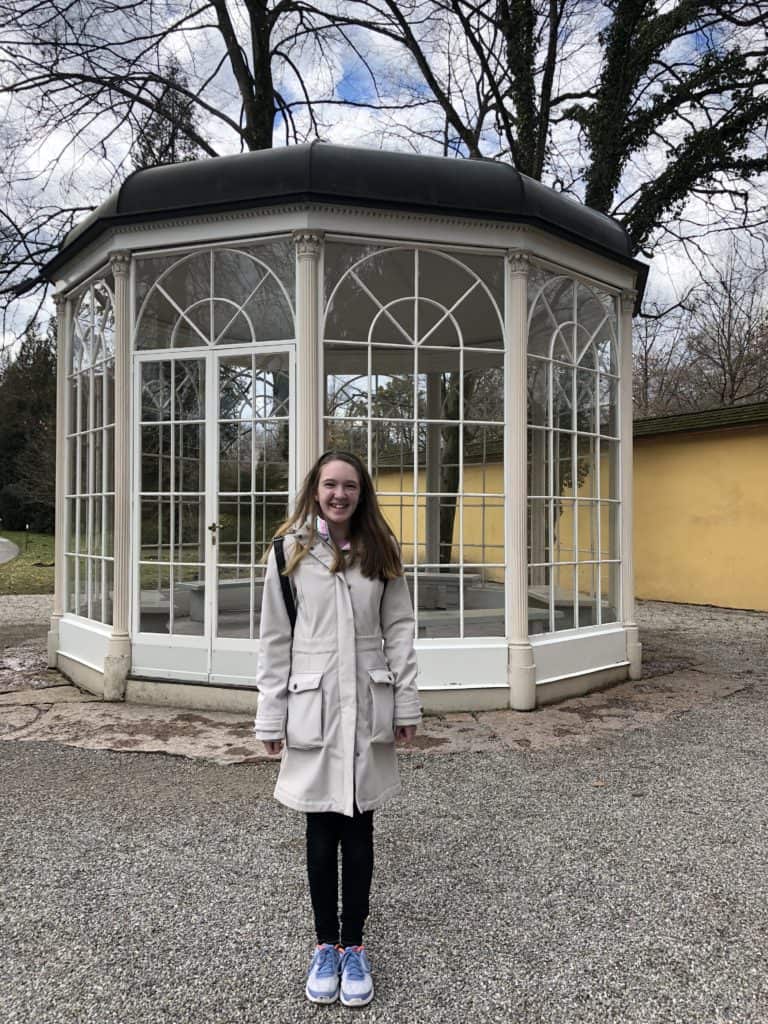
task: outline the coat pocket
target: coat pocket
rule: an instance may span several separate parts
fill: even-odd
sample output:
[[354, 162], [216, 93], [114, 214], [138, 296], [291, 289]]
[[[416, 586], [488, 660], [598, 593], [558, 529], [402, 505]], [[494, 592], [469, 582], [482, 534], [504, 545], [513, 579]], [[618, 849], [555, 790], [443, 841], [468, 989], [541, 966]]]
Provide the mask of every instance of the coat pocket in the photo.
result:
[[394, 743], [394, 677], [391, 671], [384, 669], [369, 669], [371, 698], [371, 743]]
[[323, 697], [321, 685], [323, 672], [314, 673], [293, 673], [288, 680], [288, 690], [286, 739], [287, 747], [295, 749], [311, 749], [323, 746]]

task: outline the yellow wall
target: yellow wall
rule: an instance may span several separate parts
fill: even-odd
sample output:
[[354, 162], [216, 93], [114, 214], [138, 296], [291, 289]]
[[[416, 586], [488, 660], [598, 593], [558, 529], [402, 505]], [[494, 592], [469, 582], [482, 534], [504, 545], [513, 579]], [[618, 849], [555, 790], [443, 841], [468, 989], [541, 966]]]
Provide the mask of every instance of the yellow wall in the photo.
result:
[[636, 439], [634, 459], [634, 548], [637, 597], [641, 598], [768, 611], [768, 426], [670, 434]]

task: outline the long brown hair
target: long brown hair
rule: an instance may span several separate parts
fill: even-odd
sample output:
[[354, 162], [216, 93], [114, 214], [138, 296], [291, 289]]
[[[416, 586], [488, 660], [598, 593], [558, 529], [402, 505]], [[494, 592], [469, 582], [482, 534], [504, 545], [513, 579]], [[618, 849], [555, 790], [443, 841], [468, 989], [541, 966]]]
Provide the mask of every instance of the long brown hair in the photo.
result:
[[[315, 522], [320, 510], [316, 497], [322, 468], [330, 462], [338, 460], [346, 463], [357, 471], [360, 487], [359, 501], [350, 521], [351, 561], [359, 563], [361, 573], [368, 578], [393, 579], [402, 575], [403, 571], [398, 543], [380, 508], [371, 476], [362, 461], [350, 451], [330, 450], [322, 454], [308, 473], [297, 496], [294, 511], [276, 530], [275, 537], [282, 536], [309, 519], [309, 545], [297, 544], [286, 565], [285, 574], [290, 575], [315, 541], [316, 533]], [[335, 553], [334, 572], [340, 572], [345, 566], [344, 555], [333, 539], [329, 538]]]

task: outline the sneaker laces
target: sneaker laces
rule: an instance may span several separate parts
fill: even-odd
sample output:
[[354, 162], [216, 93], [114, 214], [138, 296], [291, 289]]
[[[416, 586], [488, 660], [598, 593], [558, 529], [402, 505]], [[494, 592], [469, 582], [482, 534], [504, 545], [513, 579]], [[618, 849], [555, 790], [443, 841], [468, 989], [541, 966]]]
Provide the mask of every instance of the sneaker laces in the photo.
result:
[[342, 960], [342, 967], [348, 979], [354, 981], [361, 981], [365, 979], [365, 972], [363, 968], [360, 952], [358, 948], [351, 947], [345, 950]]
[[334, 976], [337, 972], [335, 949], [332, 945], [328, 945], [321, 947], [316, 950], [316, 970], [318, 977]]

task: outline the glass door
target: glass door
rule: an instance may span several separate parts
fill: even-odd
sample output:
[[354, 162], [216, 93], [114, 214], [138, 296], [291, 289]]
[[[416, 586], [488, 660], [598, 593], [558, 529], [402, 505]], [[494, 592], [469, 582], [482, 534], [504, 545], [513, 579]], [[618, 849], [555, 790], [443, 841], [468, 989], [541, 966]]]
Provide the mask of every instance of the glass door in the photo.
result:
[[291, 350], [258, 351], [215, 353], [216, 448], [214, 517], [207, 526], [212, 535], [212, 644], [210, 676], [214, 682], [249, 681], [256, 672], [256, 643], [259, 633], [265, 550], [275, 530], [287, 515], [291, 484]]
[[292, 346], [246, 348], [159, 357], [148, 354], [137, 360], [135, 413], [137, 428], [136, 498], [133, 673], [138, 676], [240, 685], [251, 685], [256, 669], [265, 546], [286, 514], [292, 488]]

